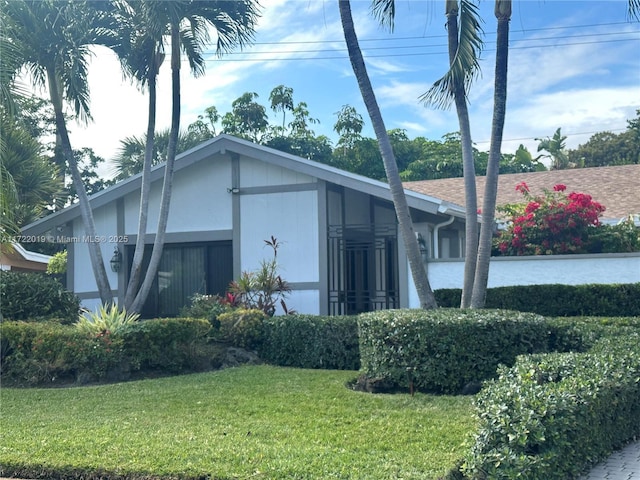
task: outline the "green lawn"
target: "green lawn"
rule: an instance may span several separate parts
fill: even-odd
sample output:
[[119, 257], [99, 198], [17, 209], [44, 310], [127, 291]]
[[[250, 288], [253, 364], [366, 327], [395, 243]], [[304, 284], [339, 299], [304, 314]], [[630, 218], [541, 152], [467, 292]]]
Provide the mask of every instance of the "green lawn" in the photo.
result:
[[272, 479], [278, 478], [433, 479], [447, 472], [463, 454], [474, 426], [470, 397], [433, 396], [418, 394], [375, 395], [351, 391], [345, 386], [358, 372], [289, 369], [267, 366], [231, 369], [208, 373], [107, 385], [60, 389], [1, 389], [0, 461], [5, 473], [54, 472], [103, 472], [137, 478], [187, 478], [191, 477]]

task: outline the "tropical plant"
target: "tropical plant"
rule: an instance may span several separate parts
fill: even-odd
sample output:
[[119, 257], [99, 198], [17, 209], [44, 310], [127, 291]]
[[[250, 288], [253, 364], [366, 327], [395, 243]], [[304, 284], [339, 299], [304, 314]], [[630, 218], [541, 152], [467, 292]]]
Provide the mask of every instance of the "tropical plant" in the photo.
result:
[[545, 151], [548, 153], [542, 156], [551, 159], [551, 169], [556, 170], [570, 168], [571, 166], [569, 162], [568, 154], [566, 148], [566, 142], [567, 136], [561, 134], [561, 128], [558, 128], [552, 137], [543, 138], [536, 138], [535, 140], [539, 142], [537, 149], [538, 152]]
[[268, 124], [266, 109], [256, 101], [258, 94], [254, 92], [246, 92], [232, 102], [232, 111], [227, 113], [223, 116], [221, 121], [223, 128], [223, 132], [229, 134], [244, 138], [254, 142], [260, 143], [264, 135], [267, 130]]
[[[3, 0], [0, 9], [3, 13], [3, 35], [19, 49], [20, 61], [15, 64], [16, 69], [24, 66], [36, 86], [47, 86], [51, 102], [55, 111], [57, 141], [69, 169], [78, 194], [82, 223], [88, 236], [97, 237], [93, 215], [77, 162], [73, 152], [63, 112], [65, 100], [70, 102], [80, 121], [90, 121], [88, 79], [88, 58], [90, 54], [90, 45], [103, 42], [101, 23], [105, 17], [89, 2], [42, 0]], [[113, 300], [99, 243], [93, 242], [87, 244], [98, 291], [103, 302], [108, 304]]]
[[271, 109], [275, 112], [281, 111], [283, 116], [282, 119], [282, 130], [284, 131], [285, 127], [286, 115], [286, 110], [293, 112], [294, 108], [293, 97], [293, 90], [291, 87], [287, 87], [283, 85], [279, 85], [271, 91], [269, 98], [271, 105]]
[[[476, 7], [471, 1], [461, 0], [459, 7], [458, 0], [446, 0], [446, 10], [450, 69], [422, 98], [424, 102], [446, 107], [453, 99], [459, 122], [465, 192], [466, 213], [465, 218], [465, 264], [461, 307], [466, 309], [470, 306], [477, 261], [478, 241], [477, 196], [475, 178], [475, 166], [467, 101], [467, 91], [480, 70], [479, 57], [482, 45], [480, 21]], [[458, 23], [458, 15], [460, 11], [460, 27]]]
[[[338, 0], [342, 26], [351, 64], [376, 135], [381, 153], [402, 239], [406, 250], [410, 268], [419, 299], [422, 308], [433, 308], [437, 306], [421, 256], [417, 238], [414, 231], [412, 221], [391, 143], [368, 75], [354, 26], [349, 0]], [[374, 0], [373, 4], [374, 12], [383, 24], [388, 24], [392, 29], [395, 10], [393, 2]]]
[[269, 239], [264, 241], [265, 245], [270, 247], [273, 252], [273, 258], [269, 260], [262, 260], [258, 270], [250, 272], [243, 272], [238, 280], [230, 283], [229, 291], [233, 305], [248, 309], [259, 309], [269, 316], [273, 316], [279, 304], [282, 308], [285, 314], [295, 313], [286, 306], [285, 299], [291, 291], [289, 284], [278, 274], [279, 267], [276, 256], [281, 245], [274, 236]]
[[554, 186], [553, 191], [545, 190], [543, 195], [533, 196], [525, 182], [516, 185], [516, 191], [520, 192], [527, 202], [523, 204], [510, 205], [497, 209], [509, 214], [509, 225], [499, 236], [497, 246], [502, 255], [534, 255], [576, 253], [588, 253], [589, 232], [600, 225], [599, 218], [606, 208], [594, 200], [590, 195], [574, 192], [565, 194], [566, 186], [559, 184]]
[[139, 314], [133, 313], [127, 313], [124, 308], [120, 309], [115, 303], [108, 306], [102, 305], [96, 311], [92, 312], [85, 311], [79, 317], [75, 325], [81, 331], [91, 335], [95, 335], [103, 333], [117, 334], [121, 332], [128, 326], [136, 322], [139, 318]]
[[47, 265], [47, 273], [55, 275], [56, 274], [64, 274], [67, 270], [67, 263], [68, 259], [67, 250], [64, 250], [53, 255], [49, 261]]
[[[205, 64], [202, 47], [209, 42], [209, 27], [217, 34], [216, 50], [220, 55], [248, 42], [252, 37], [258, 12], [256, 2], [252, 0], [208, 2], [191, 1], [185, 2], [174, 1], [158, 2], [147, 1], [128, 4], [140, 8], [141, 18], [136, 25], [134, 40], [138, 39], [146, 46], [139, 51], [144, 58], [141, 63], [130, 61], [126, 63], [142, 69], [133, 68], [137, 80], [147, 79], [149, 88], [155, 90], [155, 76], [164, 56], [164, 40], [167, 35], [171, 44], [172, 98], [172, 115], [157, 231], [149, 265], [143, 281], [139, 287], [146, 229], [146, 219], [148, 208], [148, 197], [141, 198], [139, 231], [130, 278], [125, 298], [125, 306], [133, 311], [140, 311], [147, 297], [159, 265], [163, 250], [173, 181], [174, 162], [177, 152], [180, 127], [180, 76], [181, 50], [186, 52], [191, 72], [195, 75], [204, 74]], [[155, 108], [150, 99], [149, 117], [141, 196], [149, 190], [151, 160], [153, 152], [153, 137], [155, 121]], [[127, 55], [128, 48], [123, 48], [123, 55]]]
[[482, 219], [478, 247], [478, 256], [470, 304], [470, 308], [480, 308], [484, 306], [488, 281], [497, 194], [500, 158], [506, 111], [508, 59], [509, 31], [509, 24], [511, 16], [511, 0], [496, 0], [494, 12], [497, 19], [496, 54], [494, 81], [494, 99], [492, 125], [484, 197], [482, 208]]

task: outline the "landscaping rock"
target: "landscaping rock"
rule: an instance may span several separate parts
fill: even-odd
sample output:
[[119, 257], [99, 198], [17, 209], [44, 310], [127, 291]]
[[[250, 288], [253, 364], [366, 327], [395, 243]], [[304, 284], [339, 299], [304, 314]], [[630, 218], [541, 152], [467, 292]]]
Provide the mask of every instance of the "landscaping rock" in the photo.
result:
[[227, 348], [221, 368], [227, 368], [236, 367], [242, 365], [256, 365], [262, 363], [256, 352], [230, 346]]

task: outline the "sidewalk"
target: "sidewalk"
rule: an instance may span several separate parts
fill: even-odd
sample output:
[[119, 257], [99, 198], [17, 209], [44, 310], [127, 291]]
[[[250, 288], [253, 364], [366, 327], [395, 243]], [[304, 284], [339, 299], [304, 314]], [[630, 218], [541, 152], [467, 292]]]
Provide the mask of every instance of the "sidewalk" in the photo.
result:
[[607, 459], [594, 467], [588, 474], [580, 478], [580, 480], [640, 480], [640, 441], [636, 441], [623, 449], [615, 452]]

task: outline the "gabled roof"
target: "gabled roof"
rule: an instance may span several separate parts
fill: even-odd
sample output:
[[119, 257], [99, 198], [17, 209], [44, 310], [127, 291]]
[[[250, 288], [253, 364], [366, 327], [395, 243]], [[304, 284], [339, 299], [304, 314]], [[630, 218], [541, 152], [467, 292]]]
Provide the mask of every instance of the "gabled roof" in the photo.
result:
[[46, 271], [48, 263], [51, 258], [51, 256], [38, 253], [27, 250], [17, 243], [13, 242], [9, 245], [0, 245], [0, 269], [16, 269], [26, 271]]
[[[499, 177], [497, 206], [512, 203], [521, 203], [525, 200], [514, 188], [521, 182], [526, 182], [533, 195], [542, 194], [543, 189], [552, 190], [555, 185], [564, 184], [567, 188], [567, 192], [575, 191], [591, 195], [594, 200], [604, 205], [606, 209], [603, 215], [604, 219], [620, 219], [632, 214], [640, 214], [640, 164], [602, 167], [583, 168], [512, 174], [501, 174]], [[461, 206], [465, 206], [463, 177], [444, 179], [409, 182], [403, 183], [406, 189], [437, 197]], [[486, 177], [476, 177], [478, 208], [482, 207]]]
[[[338, 169], [334, 167], [276, 150], [225, 134], [222, 134], [176, 156], [175, 171], [179, 171], [216, 154], [223, 154], [230, 152], [253, 158], [338, 185], [360, 191], [387, 200], [391, 200], [389, 186], [385, 183]], [[464, 218], [464, 209], [459, 206], [429, 195], [414, 191], [406, 191], [408, 203], [410, 207], [433, 214], [439, 213]], [[90, 197], [90, 202], [93, 209], [100, 207], [139, 189], [141, 185], [141, 174], [137, 174], [106, 189]], [[79, 204], [75, 204], [39, 220], [23, 228], [23, 233], [34, 234], [41, 234], [80, 216]], [[152, 168], [151, 183], [161, 181], [164, 175], [165, 164], [163, 163]]]

